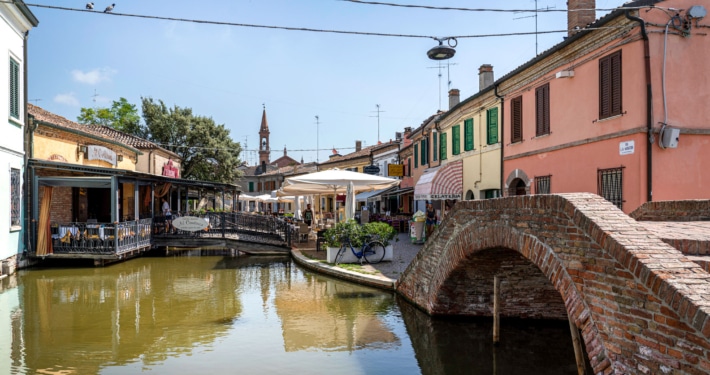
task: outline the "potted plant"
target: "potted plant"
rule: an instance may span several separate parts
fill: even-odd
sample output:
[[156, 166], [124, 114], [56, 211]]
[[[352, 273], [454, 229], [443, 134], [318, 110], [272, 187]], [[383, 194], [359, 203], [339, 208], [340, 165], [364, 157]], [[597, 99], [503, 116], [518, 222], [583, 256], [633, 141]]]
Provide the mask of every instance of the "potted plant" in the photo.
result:
[[[328, 229], [324, 233], [324, 238], [327, 248], [327, 261], [330, 263], [334, 263], [335, 257], [342, 245], [342, 239], [346, 237], [350, 239], [350, 243], [354, 248], [358, 249], [362, 246], [364, 238], [364, 233], [362, 228], [355, 220], [351, 219], [351, 220], [340, 222]], [[351, 255], [357, 262], [357, 260], [354, 255], [350, 252], [347, 252], [344, 261], [344, 263], [349, 261]]]
[[396, 242], [400, 240], [397, 235], [398, 232], [389, 224], [382, 222], [369, 222], [362, 227], [365, 234], [370, 236], [374, 240], [378, 240], [385, 245], [385, 255], [383, 260], [390, 261], [393, 259], [393, 248], [392, 241]]

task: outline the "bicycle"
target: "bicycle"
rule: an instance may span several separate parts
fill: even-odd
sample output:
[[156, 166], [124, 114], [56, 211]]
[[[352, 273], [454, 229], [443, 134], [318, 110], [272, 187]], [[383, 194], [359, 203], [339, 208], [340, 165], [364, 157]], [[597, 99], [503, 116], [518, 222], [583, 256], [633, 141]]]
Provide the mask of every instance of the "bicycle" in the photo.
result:
[[370, 264], [376, 264], [383, 260], [385, 253], [385, 246], [380, 240], [372, 240], [369, 238], [366, 239], [361, 248], [360, 251], [356, 251], [352, 245], [349, 237], [342, 237], [341, 246], [335, 258], [335, 264], [337, 265], [341, 262], [347, 251], [348, 246], [353, 254], [359, 259], [361, 264], [363, 263], [363, 259]]

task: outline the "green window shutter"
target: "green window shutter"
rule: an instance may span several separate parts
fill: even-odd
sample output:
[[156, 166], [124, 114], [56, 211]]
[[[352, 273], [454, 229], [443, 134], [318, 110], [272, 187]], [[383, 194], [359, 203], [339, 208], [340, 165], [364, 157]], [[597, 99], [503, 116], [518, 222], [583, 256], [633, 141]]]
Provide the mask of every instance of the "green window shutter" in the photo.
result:
[[498, 108], [492, 108], [487, 111], [487, 143], [490, 145], [498, 143]]
[[474, 129], [473, 118], [464, 121], [464, 150], [469, 151], [474, 149], [474, 134], [473, 136]]
[[249, 183], [249, 192], [254, 192], [254, 183], [255, 182], [251, 181]]
[[446, 160], [447, 158], [447, 133], [441, 133], [440, 140], [440, 160]]
[[16, 119], [19, 119], [20, 113], [20, 92], [19, 69], [19, 64], [15, 60], [11, 58], [10, 61], [10, 70], [9, 75], [10, 87], [10, 91], [9, 95], [10, 99], [10, 116]]
[[452, 127], [452, 155], [456, 155], [460, 154], [460, 125], [456, 125]]
[[421, 159], [420, 163], [422, 166], [426, 164], [428, 164], [427, 161], [428, 158], [427, 157], [428, 150], [427, 143], [426, 139], [422, 139], [421, 142]]
[[414, 146], [414, 168], [418, 168], [418, 160], [419, 155], [418, 150], [418, 146], [416, 143]]
[[435, 133], [433, 133], [433, 144], [432, 153], [433, 161], [437, 161], [437, 155], [439, 151], [438, 146], [438, 135], [435, 131]]

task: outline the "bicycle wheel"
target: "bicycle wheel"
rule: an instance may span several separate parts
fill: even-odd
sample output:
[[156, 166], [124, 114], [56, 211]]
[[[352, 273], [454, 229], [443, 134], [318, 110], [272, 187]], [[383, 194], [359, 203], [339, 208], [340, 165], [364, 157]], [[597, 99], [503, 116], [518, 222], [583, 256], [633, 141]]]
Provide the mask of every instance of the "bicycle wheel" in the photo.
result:
[[363, 255], [366, 261], [371, 264], [376, 264], [383, 260], [385, 253], [385, 248], [384, 244], [378, 241], [373, 241], [368, 243]]
[[348, 249], [344, 246], [341, 246], [341, 247], [336, 255], [335, 260], [335, 265], [337, 265], [342, 261], [347, 250]]

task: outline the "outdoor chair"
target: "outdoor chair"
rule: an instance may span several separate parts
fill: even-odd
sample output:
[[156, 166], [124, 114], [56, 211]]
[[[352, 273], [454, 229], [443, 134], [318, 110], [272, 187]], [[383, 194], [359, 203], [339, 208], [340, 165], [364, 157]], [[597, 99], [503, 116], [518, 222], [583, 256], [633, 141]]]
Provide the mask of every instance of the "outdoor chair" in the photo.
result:
[[299, 238], [299, 242], [307, 242], [308, 240], [309, 235], [310, 231], [310, 227], [307, 224], [303, 223], [299, 223], [299, 232], [298, 230]]

